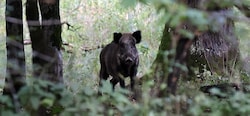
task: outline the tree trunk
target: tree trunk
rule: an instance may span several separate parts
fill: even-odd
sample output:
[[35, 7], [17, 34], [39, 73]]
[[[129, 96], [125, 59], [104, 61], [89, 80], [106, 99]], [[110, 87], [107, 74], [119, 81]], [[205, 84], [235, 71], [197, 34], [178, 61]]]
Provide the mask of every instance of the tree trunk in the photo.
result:
[[[33, 63], [33, 75], [34, 77], [50, 81], [56, 83], [62, 83], [63, 81], [63, 74], [62, 70], [63, 68], [61, 52], [60, 50], [62, 42], [61, 35], [61, 26], [59, 10], [59, 0], [52, 0], [48, 1], [40, 0], [27, 0], [26, 11], [27, 20], [30, 33], [30, 35], [32, 43], [33, 55], [32, 59]], [[37, 113], [33, 114], [35, 115], [44, 116], [53, 115], [48, 112], [50, 110], [42, 106], [40, 106]], [[39, 9], [41, 13], [41, 22], [39, 19]], [[38, 4], [39, 2], [40, 9], [38, 8]]]
[[[204, 68], [202, 65], [206, 65], [207, 69], [208, 69], [213, 73], [217, 73], [221, 75], [223, 75], [232, 80], [233, 80], [233, 78], [237, 72], [237, 62], [238, 62], [240, 58], [239, 53], [238, 42], [237, 38], [234, 33], [234, 25], [232, 20], [228, 19], [227, 20], [224, 24], [221, 24], [217, 25], [219, 29], [217, 30], [219, 31], [212, 31], [212, 29], [204, 32], [200, 35], [196, 36], [196, 39], [194, 39], [193, 48], [197, 51], [190, 51], [190, 48], [192, 44], [192, 41], [188, 41], [182, 37], [181, 36], [178, 44], [177, 44], [177, 49], [176, 47], [177, 52], [175, 56], [175, 64], [178, 63], [183, 65], [188, 64], [190, 64], [186, 67], [197, 66], [198, 66], [200, 71]], [[180, 68], [174, 66], [173, 71], [173, 72], [169, 74], [168, 81], [168, 90], [173, 94], [175, 94], [178, 80], [180, 77]], [[214, 13], [218, 14], [222, 16], [226, 14], [229, 9], [224, 10], [224, 8], [222, 9], [218, 9], [220, 7], [214, 7], [216, 8], [215, 12], [211, 9], [207, 12], [212, 18]], [[188, 60], [187, 56], [192, 56], [190, 57], [193, 58]], [[234, 82], [239, 82], [239, 80], [234, 80]], [[178, 48], [178, 47], [179, 46], [184, 46], [180, 48]], [[193, 70], [189, 70], [190, 73]], [[195, 76], [193, 75], [188, 75], [191, 76]], [[182, 56], [180, 57], [177, 56]]]
[[[178, 45], [174, 48], [171, 48], [175, 50], [175, 52], [174, 57], [171, 59], [170, 60], [174, 59], [174, 63], [168, 67], [173, 70], [169, 73], [167, 83], [167, 90], [164, 92], [170, 92], [168, 93], [174, 94], [176, 93], [177, 85], [177, 83], [179, 79], [181, 74], [185, 74], [184, 71], [188, 71], [183, 67], [186, 67], [187, 59], [188, 52], [190, 47], [192, 44], [192, 39], [187, 38], [183, 36], [180, 36], [177, 40], [175, 44]], [[174, 41], [173, 39], [172, 41]]]
[[[153, 79], [149, 77], [153, 77], [155, 83], [153, 88], [151, 91], [151, 93], [152, 95], [160, 97], [161, 96], [165, 96], [166, 94], [166, 93], [162, 87], [161, 89], [161, 85], [165, 83], [169, 73], [168, 69], [169, 63], [168, 59], [170, 58], [170, 53], [169, 51], [171, 47], [171, 39], [170, 28], [166, 23], [164, 29], [163, 34], [156, 58], [153, 63], [152, 67], [151, 68], [153, 72], [143, 77], [147, 80], [149, 80]], [[157, 73], [152, 73], [155, 72]]]
[[57, 83], [62, 83], [63, 81], [63, 74], [62, 70], [63, 68], [61, 52], [60, 50], [62, 42], [61, 35], [61, 26], [59, 10], [59, 0], [54, 0], [48, 1], [40, 0], [39, 2], [42, 22], [39, 21], [39, 10], [37, 4], [38, 0], [28, 0], [27, 3], [26, 13], [29, 27], [30, 35], [32, 42], [33, 56], [32, 61], [33, 59], [33, 73], [34, 77], [36, 77], [47, 80]]
[[7, 36], [6, 40], [7, 56], [7, 64], [6, 77], [4, 90], [2, 94], [11, 96], [15, 109], [16, 112], [20, 111], [20, 108], [19, 101], [16, 94], [25, 83], [25, 56], [24, 52], [23, 35], [22, 5], [22, 1], [20, 0], [6, 0], [6, 9], [5, 13], [6, 19], [6, 30]]
[[[201, 69], [201, 63], [208, 66], [210, 70], [215, 72], [215, 67], [219, 70], [223, 69], [222, 73], [230, 76], [234, 75], [236, 62], [239, 60], [239, 53], [238, 42], [237, 38], [234, 33], [234, 25], [232, 20], [228, 19], [225, 23], [219, 25], [219, 31], [208, 31], [204, 32], [200, 35], [195, 35], [195, 38], [189, 39], [185, 37], [178, 33], [178, 27], [175, 28], [173, 34], [168, 32], [168, 28], [165, 27], [162, 39], [157, 57], [153, 65], [153, 70], [158, 73], [152, 74], [156, 81], [156, 89], [153, 90], [158, 96], [163, 97], [167, 95], [167, 93], [175, 94], [177, 87], [177, 83], [180, 77], [180, 75], [183, 71], [183, 66], [186, 66], [186, 64], [199, 66]], [[229, 8], [221, 8], [215, 5], [213, 8], [208, 9], [208, 13], [210, 14], [210, 17], [217, 16], [212, 13], [218, 13], [223, 17], [228, 9]], [[183, 0], [183, 3], [187, 4], [188, 7], [197, 8], [200, 0]], [[190, 31], [194, 32], [197, 30], [191, 25], [187, 23], [189, 22], [185, 22], [179, 26], [181, 28], [185, 26]], [[190, 52], [190, 48], [193, 44], [194, 49], [200, 48], [199, 57], [193, 55], [192, 53], [199, 54], [196, 52]], [[161, 91], [160, 87], [162, 83], [167, 83], [167, 88]], [[168, 57], [161, 54], [167, 51], [172, 52]], [[188, 59], [189, 54], [193, 59]], [[192, 62], [194, 61], [201, 61], [203, 62]], [[216, 66], [212, 68], [211, 65]], [[170, 72], [167, 70], [169, 68]]]

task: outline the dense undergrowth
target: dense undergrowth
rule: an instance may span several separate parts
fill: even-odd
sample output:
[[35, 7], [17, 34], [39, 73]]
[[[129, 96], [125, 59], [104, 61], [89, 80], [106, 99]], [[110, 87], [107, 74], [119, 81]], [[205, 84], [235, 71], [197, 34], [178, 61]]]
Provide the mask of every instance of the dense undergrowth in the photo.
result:
[[[98, 96], [96, 91], [88, 87], [81, 88], [78, 93], [74, 94], [63, 85], [59, 84], [55, 84], [41, 80], [31, 79], [29, 85], [23, 87], [16, 97], [20, 98], [21, 103], [17, 106], [12, 104], [10, 98], [7, 96], [0, 96], [0, 102], [3, 103], [0, 108], [1, 115], [6, 116], [10, 116], [14, 115], [19, 116], [37, 115], [37, 110], [41, 107], [45, 107], [50, 114], [65, 116], [79, 115], [94, 116], [110, 115], [125, 116], [135, 116], [133, 115], [143, 116], [147, 115], [152, 116], [179, 115], [190, 115], [194, 116], [207, 115], [226, 115], [230, 116], [241, 115], [248, 115], [250, 112], [249, 108], [250, 100], [250, 94], [232, 90], [232, 92], [228, 93], [221, 91], [217, 89], [211, 89], [211, 94], [218, 96], [223, 96], [224, 99], [213, 96], [209, 96], [203, 93], [197, 91], [192, 93], [193, 95], [183, 94], [179, 94], [175, 96], [171, 96], [163, 98], [159, 98], [151, 96], [149, 91], [152, 84], [151, 82], [145, 83], [143, 86], [143, 91], [141, 100], [136, 100], [130, 99], [129, 95], [129, 91], [121, 89], [117, 89], [114, 93], [111, 86], [108, 82], [104, 82], [103, 86], [101, 90], [103, 94], [102, 96]], [[12, 111], [17, 107], [22, 107], [20, 112], [18, 114]]]

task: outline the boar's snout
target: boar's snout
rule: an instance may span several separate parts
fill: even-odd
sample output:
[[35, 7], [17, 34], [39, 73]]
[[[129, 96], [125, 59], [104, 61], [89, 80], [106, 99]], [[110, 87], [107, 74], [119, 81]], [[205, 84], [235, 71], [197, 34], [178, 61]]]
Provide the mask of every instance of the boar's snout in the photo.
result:
[[128, 57], [125, 59], [125, 63], [128, 64], [132, 64], [134, 62], [132, 58]]
[[135, 64], [136, 64], [136, 59], [138, 58], [137, 53], [137, 52], [133, 54], [135, 55], [129, 54], [125, 54], [120, 56], [119, 61], [120, 59], [121, 64], [129, 66]]

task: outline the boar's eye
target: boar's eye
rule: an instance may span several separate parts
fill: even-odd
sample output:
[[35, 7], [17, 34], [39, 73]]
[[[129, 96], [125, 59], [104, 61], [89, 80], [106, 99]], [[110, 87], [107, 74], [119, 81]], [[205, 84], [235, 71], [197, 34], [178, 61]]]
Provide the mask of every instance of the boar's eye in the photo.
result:
[[122, 47], [125, 47], [125, 44], [124, 43], [120, 43], [121, 48]]

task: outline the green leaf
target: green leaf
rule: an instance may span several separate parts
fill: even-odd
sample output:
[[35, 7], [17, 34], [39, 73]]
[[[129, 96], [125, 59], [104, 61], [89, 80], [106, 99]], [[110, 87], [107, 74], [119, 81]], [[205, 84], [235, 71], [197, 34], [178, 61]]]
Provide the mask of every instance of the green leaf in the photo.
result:
[[180, 30], [180, 34], [181, 34], [190, 39], [194, 39], [194, 34], [191, 32], [187, 30], [182, 29]]
[[111, 83], [106, 81], [102, 81], [102, 87], [100, 88], [103, 93], [105, 93], [112, 94], [113, 92]]
[[40, 104], [40, 98], [35, 96], [32, 96], [30, 99], [31, 104], [33, 109], [37, 110]]
[[6, 107], [13, 107], [12, 101], [10, 97], [5, 95], [1, 95], [0, 98], [0, 103], [4, 103], [4, 104], [8, 106]]
[[15, 113], [9, 110], [5, 110], [7, 111], [4, 111], [0, 113], [1, 115], [2, 116], [17, 116], [14, 114]]
[[54, 100], [50, 99], [46, 99], [48, 98], [44, 99], [41, 101], [41, 104], [47, 106], [47, 107], [51, 107], [54, 103]]

